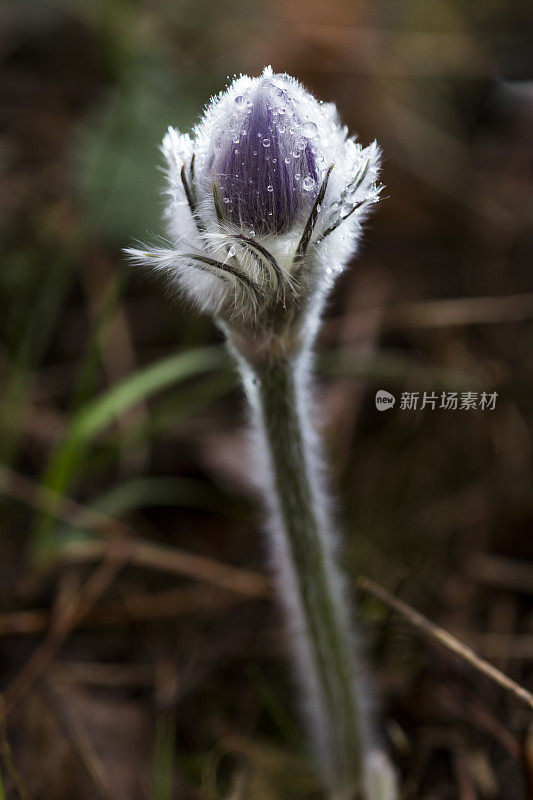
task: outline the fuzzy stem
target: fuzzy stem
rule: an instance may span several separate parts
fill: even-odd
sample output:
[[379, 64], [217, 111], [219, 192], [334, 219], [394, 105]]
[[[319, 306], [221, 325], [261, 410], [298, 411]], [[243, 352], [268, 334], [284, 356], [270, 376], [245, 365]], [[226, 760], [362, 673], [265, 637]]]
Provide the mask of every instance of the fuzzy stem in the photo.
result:
[[267, 461], [267, 477], [270, 483], [270, 502], [273, 519], [273, 553], [281, 598], [287, 608], [290, 633], [297, 638], [298, 665], [305, 687], [315, 735], [315, 744], [334, 798], [353, 798], [363, 768], [364, 752], [369, 747], [366, 717], [361, 705], [354, 665], [354, 643], [349, 632], [347, 606], [333, 557], [333, 534], [327, 499], [320, 474], [319, 454], [309, 420], [308, 389], [306, 379], [308, 355], [300, 355], [297, 359], [245, 371], [245, 381]]

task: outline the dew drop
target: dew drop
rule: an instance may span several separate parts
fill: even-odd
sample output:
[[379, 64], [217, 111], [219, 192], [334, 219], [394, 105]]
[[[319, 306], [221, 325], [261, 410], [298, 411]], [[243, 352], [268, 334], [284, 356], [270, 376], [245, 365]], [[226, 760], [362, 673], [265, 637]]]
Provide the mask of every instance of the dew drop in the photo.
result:
[[234, 98], [236, 99], [234, 100], [235, 104], [239, 107], [241, 107], [244, 105], [245, 101], [244, 97], [240, 95]]
[[301, 176], [301, 174], [300, 173], [296, 173], [295, 176], [295, 180], [298, 181], [300, 180]]
[[250, 229], [248, 232], [248, 235], [252, 237], [256, 236], [255, 235], [255, 231], [254, 229]]
[[307, 176], [303, 181], [302, 184], [303, 188], [307, 191], [311, 191], [315, 186], [316, 182], [311, 176]]
[[315, 123], [311, 121], [306, 121], [302, 126], [302, 133], [306, 138], [311, 139], [315, 137], [318, 132], [318, 128]]
[[287, 157], [284, 160], [285, 164], [287, 164], [287, 165], [291, 163], [291, 159]]
[[267, 148], [270, 147], [271, 142], [269, 137], [262, 139], [262, 143], [263, 147]]
[[236, 248], [233, 246], [231, 246], [228, 251], [228, 257], [232, 258], [231, 257], [235, 256], [236, 252]]
[[225, 197], [224, 196], [223, 201], [225, 204], [229, 204], [230, 203], [230, 199], [229, 197]]
[[273, 192], [273, 188], [274, 188], [272, 184], [269, 184], [267, 187], [267, 191], [269, 192]]

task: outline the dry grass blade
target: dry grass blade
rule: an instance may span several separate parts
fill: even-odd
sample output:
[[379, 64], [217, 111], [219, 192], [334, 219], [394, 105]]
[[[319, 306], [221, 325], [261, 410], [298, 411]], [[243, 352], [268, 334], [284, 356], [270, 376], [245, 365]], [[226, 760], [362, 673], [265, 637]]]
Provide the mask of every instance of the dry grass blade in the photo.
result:
[[376, 320], [380, 320], [386, 330], [433, 329], [484, 324], [498, 324], [533, 319], [533, 293], [524, 293], [509, 295], [467, 297], [403, 303], [395, 305], [381, 305], [369, 307], [365, 310], [325, 322], [326, 339], [346, 344], [357, 340], [375, 327]]
[[[121, 625], [133, 622], [140, 622], [158, 619], [173, 619], [190, 614], [224, 609], [245, 600], [246, 596], [227, 590], [211, 589], [207, 591], [204, 585], [193, 585], [186, 588], [174, 589], [157, 593], [140, 593], [136, 595], [126, 596], [121, 600], [99, 605], [90, 610], [80, 622], [80, 627], [88, 626], [93, 627]], [[8, 612], [0, 615], [0, 637], [12, 635], [34, 635], [46, 631], [50, 623], [50, 612], [44, 609], [30, 609], [32, 610]]]
[[68, 608], [57, 618], [44, 641], [36, 650], [6, 689], [4, 699], [6, 714], [10, 712], [45, 671], [64, 641], [98, 599], [105, 592], [128, 557], [128, 548], [122, 540], [117, 539], [109, 543], [105, 556], [87, 580], [81, 591], [74, 607]]
[[83, 622], [88, 624], [105, 626], [122, 624], [126, 622], [176, 618], [190, 614], [225, 609], [235, 604], [248, 601], [247, 597], [236, 592], [212, 587], [207, 588], [203, 585], [191, 584], [184, 588], [172, 589], [156, 593], [144, 592], [132, 595], [126, 595], [119, 600], [95, 607], [88, 613]]
[[[270, 581], [261, 574], [225, 564], [214, 559], [139, 540], [133, 528], [100, 512], [89, 508], [51, 490], [0, 464], [0, 480], [3, 492], [45, 513], [49, 513], [67, 523], [93, 531], [106, 538], [113, 535], [128, 539], [128, 559], [133, 563], [197, 579], [251, 597], [268, 597], [270, 593]], [[101, 558], [107, 547], [103, 542], [88, 542], [63, 549], [64, 560], [83, 561]]]
[[[0, 754], [6, 772], [10, 777], [13, 783], [16, 788], [21, 800], [31, 800], [27, 786], [14, 761], [12, 750], [7, 737], [6, 724], [6, 713], [4, 704], [0, 702]], [[0, 791], [3, 800], [4, 796], [2, 791]], [[0, 782], [0, 789], [3, 788]]]
[[485, 675], [533, 709], [533, 694], [476, 654], [472, 649], [458, 640], [443, 628], [435, 624], [403, 601], [392, 594], [369, 578], [361, 577], [358, 582], [361, 588], [376, 597], [402, 615], [414, 626], [430, 637], [467, 662], [474, 668]]
[[471, 559], [470, 571], [474, 580], [511, 591], [529, 594], [533, 594], [533, 564], [488, 553], [478, 553]]
[[115, 793], [105, 769], [98, 755], [95, 751], [83, 725], [69, 706], [67, 699], [60, 694], [50, 681], [46, 681], [44, 689], [44, 696], [55, 715], [69, 742], [76, 752], [87, 771], [93, 783], [99, 797], [105, 800], [115, 800]]

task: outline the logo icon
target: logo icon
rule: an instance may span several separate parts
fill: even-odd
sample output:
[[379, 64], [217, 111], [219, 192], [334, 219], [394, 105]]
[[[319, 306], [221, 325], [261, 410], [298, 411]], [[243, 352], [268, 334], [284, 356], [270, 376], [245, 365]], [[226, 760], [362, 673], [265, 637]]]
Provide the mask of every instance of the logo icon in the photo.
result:
[[377, 390], [375, 397], [375, 404], [377, 409], [381, 411], [387, 410], [393, 407], [395, 403], [396, 399], [392, 394], [384, 390]]

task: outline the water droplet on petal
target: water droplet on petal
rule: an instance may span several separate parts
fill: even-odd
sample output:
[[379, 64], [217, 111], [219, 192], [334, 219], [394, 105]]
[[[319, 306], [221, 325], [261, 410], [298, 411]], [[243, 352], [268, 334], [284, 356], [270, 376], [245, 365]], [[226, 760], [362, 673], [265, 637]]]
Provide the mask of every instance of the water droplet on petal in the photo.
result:
[[318, 128], [315, 123], [311, 121], [306, 121], [302, 126], [302, 133], [306, 138], [311, 139], [315, 137], [318, 132]]
[[263, 147], [267, 148], [270, 147], [271, 142], [270, 139], [271, 138], [264, 138], [262, 141]]
[[235, 256], [236, 252], [236, 250], [234, 246], [231, 246], [228, 251], [228, 257], [232, 257]]
[[307, 176], [303, 181], [302, 184], [303, 188], [307, 191], [311, 191], [315, 186], [316, 182], [311, 176]]
[[234, 101], [236, 105], [240, 107], [244, 105], [245, 101], [244, 97], [240, 95], [236, 97]]
[[267, 187], [267, 191], [269, 192], [273, 192], [273, 188], [274, 188], [272, 184], [269, 184]]

